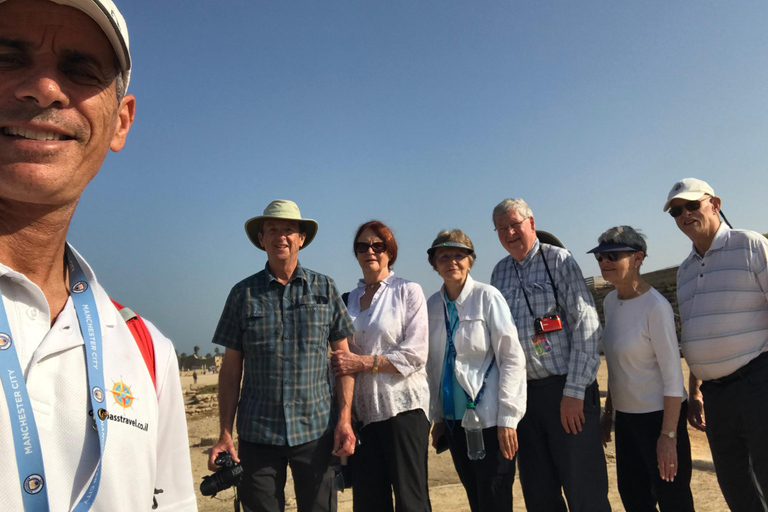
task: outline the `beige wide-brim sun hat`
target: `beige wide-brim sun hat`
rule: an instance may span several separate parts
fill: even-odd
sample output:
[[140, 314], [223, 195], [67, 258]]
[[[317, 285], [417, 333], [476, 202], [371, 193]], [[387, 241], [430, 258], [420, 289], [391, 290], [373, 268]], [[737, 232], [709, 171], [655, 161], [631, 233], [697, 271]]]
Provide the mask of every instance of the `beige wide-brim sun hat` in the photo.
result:
[[245, 230], [248, 237], [253, 244], [261, 250], [265, 250], [258, 238], [258, 233], [262, 233], [262, 228], [264, 221], [271, 219], [294, 220], [299, 222], [300, 226], [300, 231], [305, 233], [306, 237], [303, 245], [301, 249], [306, 248], [312, 241], [316, 235], [318, 230], [318, 223], [312, 219], [305, 219], [301, 218], [300, 210], [295, 202], [288, 200], [274, 200], [263, 210], [263, 215], [254, 217], [245, 222]]

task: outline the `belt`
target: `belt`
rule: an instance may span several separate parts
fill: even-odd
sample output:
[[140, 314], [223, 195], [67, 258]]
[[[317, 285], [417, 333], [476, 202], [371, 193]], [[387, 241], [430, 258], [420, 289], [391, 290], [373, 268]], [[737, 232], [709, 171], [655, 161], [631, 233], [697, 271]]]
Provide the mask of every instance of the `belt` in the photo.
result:
[[567, 375], [554, 375], [538, 379], [531, 379], [527, 380], [527, 387], [539, 387], [563, 383], [567, 380]]
[[705, 381], [707, 383], [722, 386], [728, 385], [739, 380], [756, 371], [768, 366], [768, 352], [764, 352], [745, 365], [729, 375], [716, 379], [712, 379]]

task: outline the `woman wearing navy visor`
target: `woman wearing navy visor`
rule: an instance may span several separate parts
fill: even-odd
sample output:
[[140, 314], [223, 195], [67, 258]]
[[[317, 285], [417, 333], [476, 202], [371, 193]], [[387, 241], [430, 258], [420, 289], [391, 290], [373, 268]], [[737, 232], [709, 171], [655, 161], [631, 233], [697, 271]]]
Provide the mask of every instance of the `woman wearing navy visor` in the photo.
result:
[[[444, 280], [443, 287], [428, 300], [429, 328], [429, 344], [428, 375], [431, 399], [430, 416], [433, 421], [432, 443], [435, 448], [447, 441], [456, 470], [465, 489], [472, 512], [512, 510], [512, 489], [515, 473], [514, 458], [518, 447], [516, 428], [525, 411], [526, 397], [525, 358], [509, 308], [501, 293], [494, 287], [474, 281], [468, 274], [475, 260], [475, 252], [471, 241], [461, 230], [441, 231], [428, 250], [428, 261]], [[473, 450], [470, 458], [466, 439], [471, 421], [477, 417], [485, 452]]]
[[616, 287], [604, 300], [605, 324], [603, 344], [608, 370], [608, 394], [601, 422], [601, 434], [604, 445], [610, 441], [615, 412], [616, 454], [618, 488], [625, 508], [629, 512], [657, 511], [657, 503], [661, 511], [694, 511], [694, 505], [690, 488], [691, 466], [690, 444], [686, 426], [687, 404], [673, 312], [668, 301], [640, 277], [640, 268], [647, 254], [646, 238], [630, 226], [618, 226], [605, 231], [598, 239], [599, 245], [588, 252], [595, 255], [604, 279]]

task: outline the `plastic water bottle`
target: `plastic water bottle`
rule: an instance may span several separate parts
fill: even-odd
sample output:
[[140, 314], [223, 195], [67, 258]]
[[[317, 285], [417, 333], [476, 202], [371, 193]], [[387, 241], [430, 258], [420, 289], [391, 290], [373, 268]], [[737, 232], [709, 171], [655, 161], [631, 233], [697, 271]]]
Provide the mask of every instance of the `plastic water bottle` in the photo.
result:
[[465, 431], [467, 446], [467, 452], [469, 460], [479, 460], [484, 458], [486, 454], [485, 450], [481, 423], [477, 414], [474, 403], [469, 402], [462, 421], [462, 426]]

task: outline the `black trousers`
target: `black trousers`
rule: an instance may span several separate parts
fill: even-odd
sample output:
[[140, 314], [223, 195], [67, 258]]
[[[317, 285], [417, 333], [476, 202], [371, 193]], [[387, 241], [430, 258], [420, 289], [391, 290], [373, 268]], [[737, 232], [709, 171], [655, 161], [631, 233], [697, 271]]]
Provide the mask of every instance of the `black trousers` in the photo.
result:
[[513, 503], [512, 490], [515, 474], [515, 461], [504, 458], [500, 449], [496, 427], [483, 429], [483, 437], [486, 455], [482, 460], [470, 460], [467, 455], [467, 449], [465, 432], [459, 421], [454, 422], [453, 432], [447, 431], [449, 447], [456, 470], [465, 489], [469, 503], [472, 512], [487, 512], [498, 511], [511, 512]]
[[[600, 410], [599, 390], [596, 381], [586, 388], [583, 407], [585, 421], [579, 434], [570, 434], [565, 431], [560, 421], [560, 406], [566, 379], [565, 375], [528, 381], [527, 402], [527, 411], [518, 428], [519, 449], [518, 454], [518, 464], [522, 489], [528, 512], [603, 512], [612, 510], [607, 497], [608, 482], [605, 458], [600, 436], [599, 422]], [[567, 509], [562, 496], [563, 491], [568, 503]]]
[[252, 443], [240, 440], [238, 452], [244, 472], [244, 477], [238, 488], [244, 512], [283, 512], [285, 507], [285, 495], [284, 491], [287, 475], [287, 466], [290, 465], [294, 483], [298, 512], [336, 512], [336, 493], [332, 487], [333, 471], [328, 468], [333, 446], [333, 431], [318, 439], [298, 446], [280, 446]]
[[701, 385], [704, 400], [706, 431], [712, 454], [718, 481], [726, 501], [732, 512], [764, 512], [760, 491], [768, 494], [768, 406], [768, 354], [764, 353], [730, 378], [720, 379], [720, 382], [706, 381]]
[[627, 512], [657, 512], [657, 501], [661, 512], [694, 512], [694, 505], [690, 485], [692, 468], [691, 461], [690, 442], [687, 430], [687, 402], [682, 402], [677, 429], [677, 474], [673, 482], [666, 482], [660, 476], [656, 451], [657, 443], [662, 427], [663, 411], [635, 414], [616, 412], [615, 429], [615, 439], [618, 486], [622, 501]]
[[427, 465], [430, 425], [423, 410], [418, 409], [405, 412], [387, 420], [368, 424], [360, 430], [360, 444], [349, 461], [353, 474], [353, 509], [357, 512], [389, 512], [393, 510], [392, 495], [394, 491], [395, 503], [394, 509], [398, 512], [431, 512], [427, 476]]

